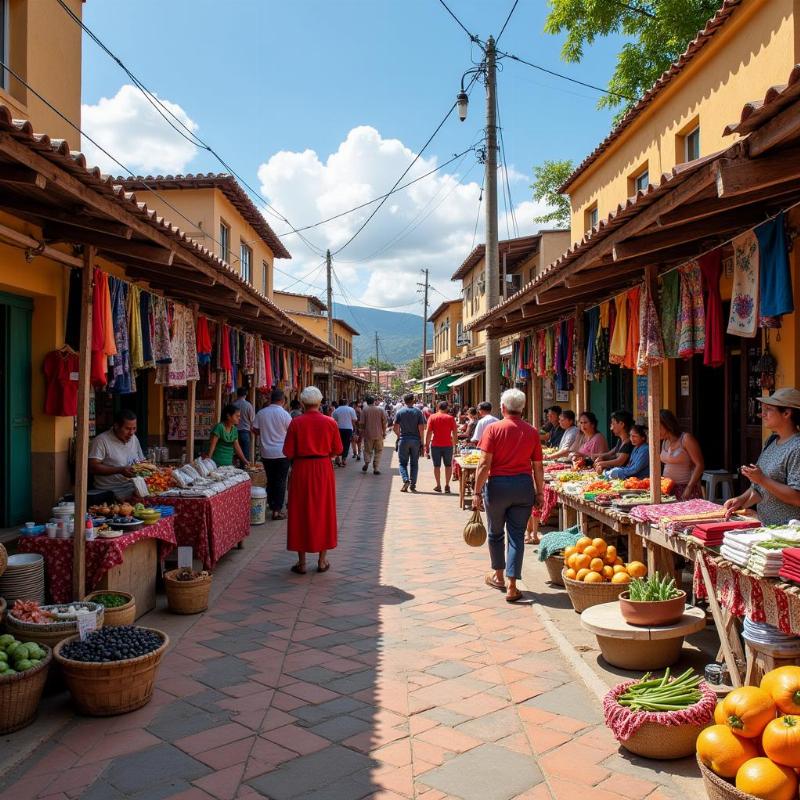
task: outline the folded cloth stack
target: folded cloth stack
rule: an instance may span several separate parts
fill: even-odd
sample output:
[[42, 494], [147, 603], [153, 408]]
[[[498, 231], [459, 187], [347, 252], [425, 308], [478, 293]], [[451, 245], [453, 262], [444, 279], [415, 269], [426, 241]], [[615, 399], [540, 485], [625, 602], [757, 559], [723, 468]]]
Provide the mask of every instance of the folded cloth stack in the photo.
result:
[[779, 572], [779, 576], [786, 580], [800, 583], [800, 547], [793, 547], [782, 550], [783, 557], [782, 566]]
[[782, 651], [788, 654], [793, 654], [800, 650], [800, 637], [782, 633], [776, 627], [763, 622], [755, 622], [746, 616], [743, 625], [743, 637], [747, 642], [757, 645], [768, 646], [771, 651]]
[[575, 545], [582, 535], [577, 525], [563, 531], [553, 531], [542, 536], [539, 546], [539, 560], [542, 561], [553, 555], [560, 553], [567, 547]]
[[720, 549], [720, 554], [728, 561], [742, 567], [746, 567], [749, 560], [751, 549], [758, 543], [766, 541], [772, 538], [771, 532], [762, 528], [751, 531], [737, 531], [729, 532], [724, 535], [723, 543]]
[[690, 534], [701, 541], [708, 547], [718, 547], [723, 543], [724, 535], [729, 532], [756, 528], [760, 527], [760, 522], [756, 520], [744, 521], [712, 522], [695, 525]]
[[778, 577], [783, 561], [783, 551], [789, 544], [773, 539], [753, 545], [747, 565], [747, 570], [760, 577]]

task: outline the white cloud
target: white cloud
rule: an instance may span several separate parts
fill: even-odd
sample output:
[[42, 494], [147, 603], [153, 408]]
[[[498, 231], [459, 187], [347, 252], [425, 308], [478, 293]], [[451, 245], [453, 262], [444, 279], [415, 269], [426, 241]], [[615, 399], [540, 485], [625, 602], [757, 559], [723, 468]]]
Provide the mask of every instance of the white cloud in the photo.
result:
[[[460, 288], [449, 279], [469, 253], [474, 243], [483, 241], [483, 205], [475, 237], [482, 166], [476, 164], [474, 154], [468, 153], [462, 162], [430, 176], [391, 197], [350, 246], [334, 259], [334, 268], [350, 298], [370, 305], [391, 307], [417, 302], [421, 267], [430, 269], [431, 281], [441, 294], [432, 293], [431, 302], [436, 306], [442, 295], [455, 298]], [[397, 139], [384, 139], [374, 127], [362, 126], [352, 129], [336, 151], [323, 160], [312, 149], [300, 152], [282, 151], [271, 156], [258, 170], [262, 195], [297, 227], [312, 224], [385, 193], [415, 156], [414, 152]], [[376, 206], [372, 205], [307, 232], [306, 236], [323, 250], [340, 248], [357, 230]], [[295, 278], [313, 270], [320, 260], [294, 234], [282, 239], [293, 255], [291, 271]], [[532, 220], [543, 208], [526, 200], [514, 210], [521, 236], [539, 228]], [[420, 158], [402, 182], [406, 183], [438, 166], [436, 157]], [[287, 286], [293, 279], [277, 274], [276, 287]], [[319, 291], [325, 274], [319, 272], [312, 280]], [[500, 238], [506, 238], [505, 217], [501, 211]], [[293, 284], [294, 291], [314, 291], [308, 286]], [[524, 177], [510, 168], [511, 181]], [[276, 230], [282, 233], [285, 227], [275, 222]]]
[[[183, 172], [198, 151], [197, 147], [174, 130], [135, 86], [126, 83], [112, 98], [103, 97], [95, 104], [82, 104], [82, 127], [98, 144], [135, 173], [151, 174], [156, 173], [173, 174]], [[89, 165], [99, 167], [105, 173], [116, 175], [125, 174], [124, 170], [85, 137], [81, 146]], [[179, 105], [160, 98], [161, 103], [193, 132], [199, 127]]]

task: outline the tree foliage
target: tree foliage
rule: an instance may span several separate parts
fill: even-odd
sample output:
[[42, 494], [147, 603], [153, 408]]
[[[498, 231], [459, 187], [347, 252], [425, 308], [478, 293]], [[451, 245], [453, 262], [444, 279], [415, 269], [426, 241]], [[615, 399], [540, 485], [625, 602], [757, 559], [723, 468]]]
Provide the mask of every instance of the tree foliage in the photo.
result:
[[[381, 371], [391, 371], [395, 369], [395, 365], [389, 362], [382, 360], [378, 360], [378, 369]], [[372, 356], [367, 359], [367, 366], [374, 369], [376, 364], [376, 360], [375, 356]]]
[[533, 191], [533, 202], [545, 202], [552, 210], [544, 215], [534, 217], [534, 222], [541, 223], [554, 223], [562, 227], [570, 227], [570, 201], [565, 195], [559, 194], [558, 189], [567, 179], [573, 170], [573, 162], [569, 160], [546, 160], [541, 165], [533, 167], [533, 182], [530, 187]]
[[411, 360], [407, 363], [409, 379], [413, 379], [418, 380], [422, 378], [422, 360], [421, 356]]
[[721, 0], [593, 0], [549, 0], [551, 8], [545, 24], [545, 32], [552, 34], [567, 33], [562, 49], [563, 61], [575, 63], [580, 62], [586, 50], [597, 38], [617, 34], [630, 39], [620, 49], [615, 70], [608, 84], [608, 90], [617, 94], [602, 95], [597, 107], [622, 107], [617, 117], [621, 117], [655, 82], [658, 78], [685, 49], [688, 44], [719, 8]]

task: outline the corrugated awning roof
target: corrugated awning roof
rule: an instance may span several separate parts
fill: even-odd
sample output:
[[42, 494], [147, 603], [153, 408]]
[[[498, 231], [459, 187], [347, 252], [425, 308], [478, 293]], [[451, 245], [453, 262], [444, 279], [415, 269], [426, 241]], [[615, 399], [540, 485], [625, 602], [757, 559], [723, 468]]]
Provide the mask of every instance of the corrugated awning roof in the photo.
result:
[[474, 372], [463, 375], [454, 381], [450, 384], [450, 388], [455, 388], [468, 382], [484, 374], [484, 370], [481, 370]]

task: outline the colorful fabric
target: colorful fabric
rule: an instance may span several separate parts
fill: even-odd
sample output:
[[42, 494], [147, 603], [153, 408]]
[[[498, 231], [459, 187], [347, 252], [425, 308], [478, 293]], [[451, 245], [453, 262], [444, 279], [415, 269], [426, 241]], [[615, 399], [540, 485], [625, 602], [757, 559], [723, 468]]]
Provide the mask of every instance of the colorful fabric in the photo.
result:
[[680, 275], [676, 269], [662, 276], [660, 280], [659, 301], [661, 316], [661, 327], [665, 358], [678, 358], [680, 299]]
[[568, 391], [570, 384], [568, 370], [568, 365], [571, 353], [569, 331], [567, 321], [562, 321], [557, 328], [556, 363], [556, 388], [561, 391]]
[[759, 244], [760, 275], [759, 280], [760, 302], [760, 317], [779, 317], [794, 311], [792, 287], [785, 226], [785, 215], [782, 211], [777, 217], [757, 227], [754, 232]]
[[64, 349], [52, 351], [46, 355], [42, 365], [45, 379], [45, 391], [44, 414], [58, 416], [77, 416], [79, 357], [74, 351]]
[[624, 359], [622, 364], [626, 369], [636, 370], [640, 339], [640, 287], [629, 289], [625, 296], [627, 301], [627, 321], [628, 329]]
[[545, 339], [545, 375], [549, 376], [554, 374], [555, 333], [553, 328], [546, 328]]
[[597, 333], [600, 315], [599, 308], [595, 307], [585, 312], [586, 347], [585, 364], [585, 373], [588, 380], [594, 380], [595, 376], [595, 356], [597, 348]]
[[212, 345], [207, 317], [200, 316], [197, 321], [196, 340], [196, 349], [199, 364], [205, 365], [210, 363], [212, 350]]
[[706, 303], [705, 307], [706, 329], [704, 355], [704, 366], [719, 367], [723, 365], [725, 358], [722, 302], [719, 284], [722, 271], [722, 252], [719, 248], [701, 257], [698, 261], [706, 291]]
[[131, 283], [128, 293], [128, 303], [127, 308], [129, 331], [130, 365], [133, 371], [144, 369], [144, 360], [142, 330], [141, 309], [140, 297], [141, 289]]
[[678, 356], [685, 359], [697, 353], [703, 353], [705, 348], [705, 313], [702, 290], [700, 269], [697, 262], [693, 261], [679, 268], [680, 280], [680, 305], [678, 325]]
[[655, 304], [646, 283], [640, 295], [640, 340], [636, 368], [638, 373], [642, 375], [646, 374], [649, 368], [657, 366], [663, 363], [665, 359], [661, 330]]
[[605, 302], [599, 308], [599, 318], [595, 344], [595, 356], [594, 375], [596, 380], [602, 380], [608, 372], [609, 368], [610, 328], [610, 302]]
[[198, 381], [200, 377], [198, 360], [196, 349], [196, 336], [193, 312], [188, 308], [184, 308], [184, 333], [186, 356], [186, 381]]
[[109, 278], [109, 289], [111, 293], [114, 340], [117, 352], [111, 359], [111, 379], [108, 385], [108, 391], [117, 394], [126, 394], [136, 391], [135, 380], [131, 372], [129, 345], [127, 312], [128, 302], [128, 283], [115, 278]]
[[143, 368], [149, 368], [155, 366], [154, 362], [152, 345], [153, 329], [154, 327], [152, 309], [151, 294], [145, 291], [141, 291], [139, 296], [142, 344], [142, 352]]
[[622, 364], [625, 359], [627, 344], [628, 327], [627, 322], [627, 298], [626, 294], [621, 294], [614, 298], [614, 302], [616, 313], [612, 336], [610, 345], [609, 360], [610, 364]]
[[152, 298], [153, 314], [153, 337], [152, 341], [153, 355], [156, 364], [168, 364], [172, 361], [171, 342], [168, 307], [165, 298], [153, 294]]
[[728, 334], [752, 339], [757, 331], [759, 310], [760, 262], [758, 240], [753, 231], [749, 231], [734, 239], [732, 244], [734, 256], [734, 270], [731, 305], [727, 330]]

